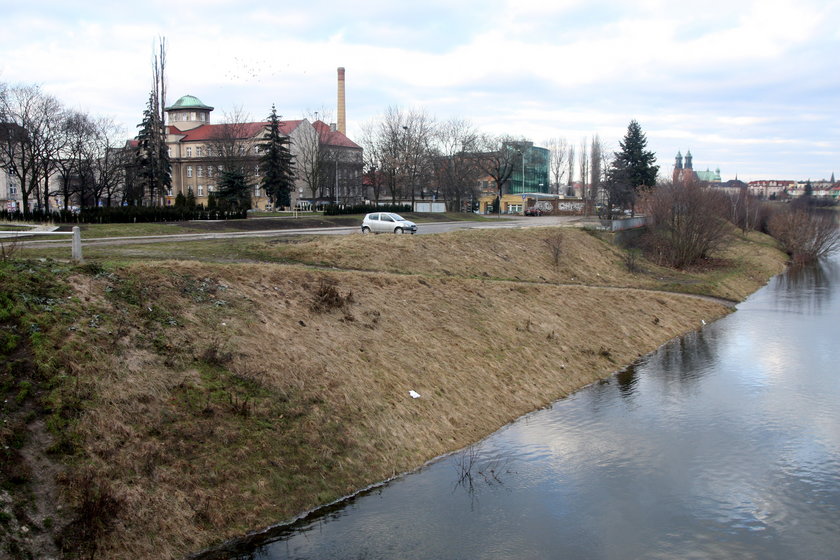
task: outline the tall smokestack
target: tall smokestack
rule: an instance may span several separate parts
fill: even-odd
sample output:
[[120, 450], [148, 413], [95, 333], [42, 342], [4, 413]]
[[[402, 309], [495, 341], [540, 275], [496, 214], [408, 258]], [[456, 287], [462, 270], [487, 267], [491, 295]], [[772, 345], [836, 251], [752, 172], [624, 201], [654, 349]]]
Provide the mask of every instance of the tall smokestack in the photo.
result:
[[345, 99], [345, 71], [344, 67], [338, 67], [338, 80], [337, 103], [337, 128], [339, 132], [346, 135], [346, 122]]

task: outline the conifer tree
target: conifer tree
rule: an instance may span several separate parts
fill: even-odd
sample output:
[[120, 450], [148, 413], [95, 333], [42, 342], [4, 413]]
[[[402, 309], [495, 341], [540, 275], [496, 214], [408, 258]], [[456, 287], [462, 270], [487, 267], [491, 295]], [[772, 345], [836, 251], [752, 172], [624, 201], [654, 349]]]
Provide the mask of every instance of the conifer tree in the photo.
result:
[[273, 104], [271, 112], [268, 118], [265, 141], [261, 146], [262, 150], [259, 166], [262, 177], [260, 185], [265, 191], [275, 208], [291, 205], [291, 191], [294, 185], [294, 159], [289, 148], [289, 139], [280, 133], [280, 121]]
[[615, 153], [615, 162], [622, 170], [633, 191], [638, 191], [641, 186], [655, 186], [659, 166], [655, 165], [656, 156], [652, 151], [646, 150], [647, 140], [637, 120], [631, 120], [626, 134], [623, 140], [619, 143], [621, 150]]
[[243, 170], [234, 168], [235, 169], [225, 169], [222, 173], [219, 183], [218, 200], [222, 209], [227, 210], [242, 210], [250, 208], [250, 186]]
[[146, 195], [153, 205], [157, 200], [171, 185], [170, 162], [160, 119], [155, 109], [154, 92], [153, 92], [144, 111], [143, 121], [138, 125], [139, 131], [137, 136], [138, 144], [135, 160], [137, 171], [137, 175], [142, 191], [141, 197]]

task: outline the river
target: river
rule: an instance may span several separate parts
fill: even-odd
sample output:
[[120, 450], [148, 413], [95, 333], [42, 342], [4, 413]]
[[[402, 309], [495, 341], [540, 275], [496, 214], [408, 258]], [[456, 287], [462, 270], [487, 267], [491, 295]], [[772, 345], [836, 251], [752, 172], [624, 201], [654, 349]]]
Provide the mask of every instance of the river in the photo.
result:
[[514, 422], [478, 444], [308, 518], [206, 557], [243, 559], [644, 559], [811, 559], [840, 558], [840, 259], [836, 259], [778, 276], [723, 319], [669, 343], [631, 368]]

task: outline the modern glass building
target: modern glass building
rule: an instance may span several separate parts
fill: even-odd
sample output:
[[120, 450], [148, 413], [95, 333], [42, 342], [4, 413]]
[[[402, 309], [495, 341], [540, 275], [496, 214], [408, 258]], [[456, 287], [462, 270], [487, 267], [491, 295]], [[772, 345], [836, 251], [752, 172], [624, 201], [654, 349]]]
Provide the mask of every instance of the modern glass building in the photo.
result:
[[508, 148], [517, 152], [516, 164], [509, 180], [507, 192], [512, 194], [531, 193], [550, 193], [549, 170], [550, 152], [547, 148], [535, 147], [531, 142], [520, 142], [515, 144], [510, 144]]

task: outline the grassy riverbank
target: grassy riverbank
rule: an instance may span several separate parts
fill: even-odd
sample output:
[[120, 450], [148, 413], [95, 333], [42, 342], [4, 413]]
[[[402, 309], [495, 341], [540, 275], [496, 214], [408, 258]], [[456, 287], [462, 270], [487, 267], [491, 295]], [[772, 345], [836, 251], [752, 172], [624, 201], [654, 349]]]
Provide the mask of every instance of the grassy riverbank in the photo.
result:
[[[13, 558], [48, 555], [55, 539], [73, 553], [90, 553], [97, 558], [180, 558], [209, 545], [282, 520], [478, 440], [513, 419], [607, 375], [671, 339], [729, 312], [724, 304], [661, 290], [740, 300], [782, 269], [784, 258], [767, 238], [753, 233], [701, 269], [677, 272], [637, 259], [630, 273], [627, 256], [606, 238], [575, 229], [537, 228], [520, 230], [473, 230], [433, 236], [355, 236], [189, 243], [176, 259], [158, 260], [134, 245], [130, 253], [78, 267], [50, 262], [0, 264], [3, 311], [0, 320], [7, 366], [0, 373], [5, 394], [0, 502], [0, 539]], [[201, 260], [183, 260], [194, 251]]]

